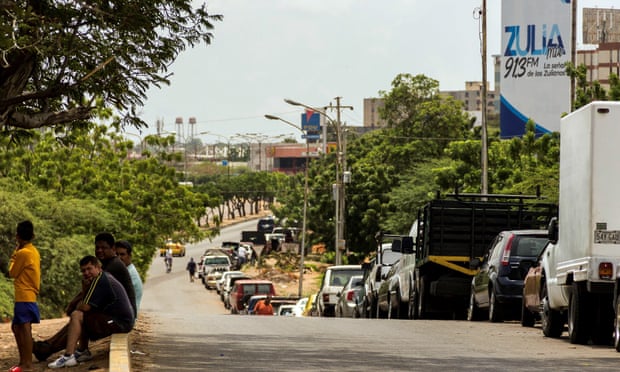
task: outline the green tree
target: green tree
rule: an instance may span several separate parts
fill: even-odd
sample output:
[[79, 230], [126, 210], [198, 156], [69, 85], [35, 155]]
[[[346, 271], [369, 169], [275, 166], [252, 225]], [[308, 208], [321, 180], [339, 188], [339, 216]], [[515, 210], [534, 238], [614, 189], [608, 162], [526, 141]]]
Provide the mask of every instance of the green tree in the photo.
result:
[[0, 42], [0, 125], [5, 128], [23, 128], [27, 129], [68, 125], [77, 126], [86, 124], [96, 111], [96, 98], [101, 98], [105, 106], [112, 107], [122, 115], [122, 125], [147, 126], [137, 115], [149, 88], [169, 83], [167, 69], [181, 51], [202, 42], [209, 44], [212, 38], [213, 21], [221, 21], [222, 15], [209, 15], [205, 4], [195, 9], [190, 0], [155, 0], [78, 2], [54, 0], [47, 1], [19, 0], [15, 1], [0, 1], [0, 34], [5, 35]]

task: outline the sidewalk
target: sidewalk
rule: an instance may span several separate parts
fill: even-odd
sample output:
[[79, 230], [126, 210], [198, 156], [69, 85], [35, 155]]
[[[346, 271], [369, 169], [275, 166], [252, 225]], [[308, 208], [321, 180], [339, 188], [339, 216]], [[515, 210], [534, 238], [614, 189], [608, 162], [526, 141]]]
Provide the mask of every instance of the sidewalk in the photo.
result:
[[[109, 372], [131, 372], [130, 347], [130, 343], [131, 333], [127, 334], [113, 334], [110, 341], [109, 364]], [[245, 216], [246, 217], [238, 217], [232, 220], [224, 219], [220, 226], [221, 228], [250, 220], [255, 219], [272, 214], [270, 210], [263, 210], [257, 214]]]

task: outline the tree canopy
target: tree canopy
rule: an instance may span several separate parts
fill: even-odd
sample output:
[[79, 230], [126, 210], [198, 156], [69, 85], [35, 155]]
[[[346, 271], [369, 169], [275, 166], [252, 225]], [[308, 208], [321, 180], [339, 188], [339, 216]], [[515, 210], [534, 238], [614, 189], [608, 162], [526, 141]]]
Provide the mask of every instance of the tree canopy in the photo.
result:
[[122, 1], [0, 0], [0, 34], [5, 36], [0, 39], [0, 125], [6, 130], [83, 125], [94, 115], [98, 98], [105, 107], [115, 109], [122, 118], [121, 125], [147, 126], [137, 115], [145, 99], [147, 88], [169, 83], [167, 69], [182, 50], [202, 42], [209, 44], [212, 39], [213, 22], [223, 19], [222, 15], [208, 15], [205, 4], [195, 9], [191, 0], [150, 0]]

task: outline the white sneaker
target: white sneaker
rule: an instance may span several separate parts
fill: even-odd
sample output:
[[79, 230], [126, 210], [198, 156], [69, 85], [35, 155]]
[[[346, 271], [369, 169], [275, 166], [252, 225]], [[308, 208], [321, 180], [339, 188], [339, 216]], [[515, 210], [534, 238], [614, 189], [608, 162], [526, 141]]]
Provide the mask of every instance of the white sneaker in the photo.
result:
[[76, 349], [74, 355], [77, 362], [81, 363], [89, 361], [93, 359], [93, 357], [89, 349], [83, 350], [85, 351], [80, 351]]
[[53, 369], [66, 367], [75, 366], [78, 364], [74, 354], [68, 356], [63, 355], [61, 356], [53, 362], [48, 364], [48, 367]]

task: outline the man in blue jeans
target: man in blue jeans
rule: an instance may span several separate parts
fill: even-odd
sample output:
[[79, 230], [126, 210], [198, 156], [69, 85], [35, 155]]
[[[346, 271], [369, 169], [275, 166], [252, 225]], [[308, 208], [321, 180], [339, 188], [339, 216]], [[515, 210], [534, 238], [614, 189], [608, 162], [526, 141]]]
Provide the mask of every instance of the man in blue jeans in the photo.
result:
[[109, 336], [114, 333], [127, 333], [131, 331], [135, 322], [135, 314], [132, 305], [122, 284], [109, 273], [103, 271], [99, 260], [93, 256], [86, 256], [80, 260], [80, 268], [83, 278], [83, 298], [74, 311], [70, 313], [70, 318], [65, 353], [53, 362], [48, 364], [48, 367], [53, 369], [74, 366], [78, 364], [78, 358], [88, 351], [88, 340], [97, 340]]

